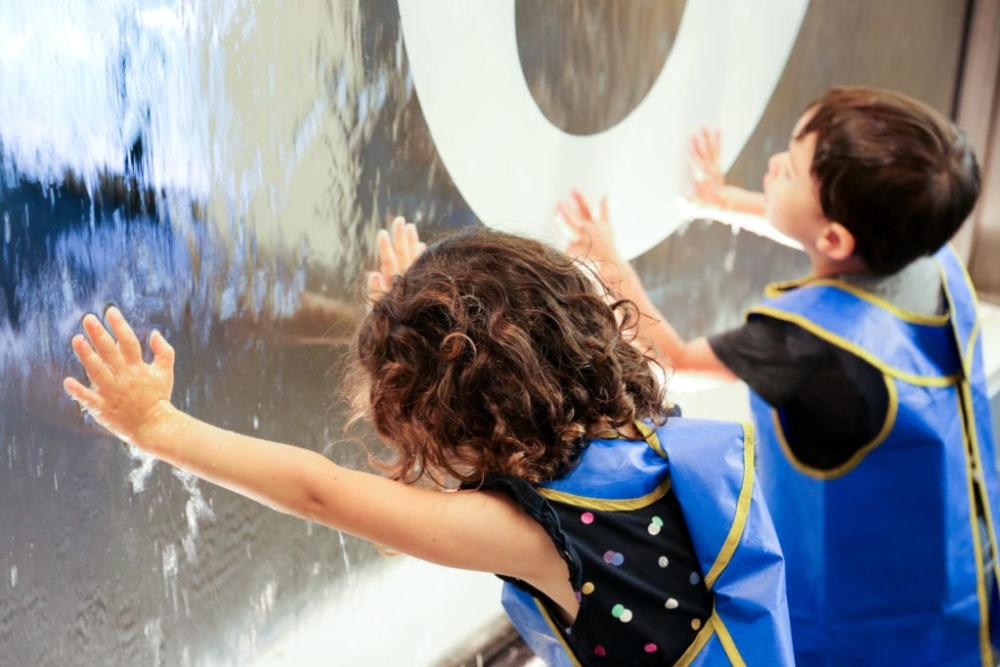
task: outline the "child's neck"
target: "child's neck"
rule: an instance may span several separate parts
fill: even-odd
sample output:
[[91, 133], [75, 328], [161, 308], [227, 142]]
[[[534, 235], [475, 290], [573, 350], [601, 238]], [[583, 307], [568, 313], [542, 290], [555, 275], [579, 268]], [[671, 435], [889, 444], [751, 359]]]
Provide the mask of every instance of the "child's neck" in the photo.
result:
[[814, 278], [825, 278], [838, 275], [857, 273], [865, 273], [870, 270], [861, 259], [855, 255], [843, 260], [838, 260], [832, 259], [825, 255], [815, 252], [808, 252], [811, 264], [811, 273]]

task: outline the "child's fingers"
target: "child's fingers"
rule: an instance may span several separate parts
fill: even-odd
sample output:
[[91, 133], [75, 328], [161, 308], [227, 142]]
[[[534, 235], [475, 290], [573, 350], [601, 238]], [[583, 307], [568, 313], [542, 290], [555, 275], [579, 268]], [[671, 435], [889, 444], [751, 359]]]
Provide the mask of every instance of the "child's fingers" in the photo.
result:
[[97, 393], [86, 387], [76, 379], [71, 377], [64, 378], [63, 386], [68, 395], [78, 403], [83, 408], [89, 411], [97, 411], [100, 409], [101, 401], [100, 397]]
[[112, 374], [84, 336], [78, 334], [73, 337], [71, 344], [73, 350], [83, 367], [92, 384], [97, 387], [108, 386], [113, 380]]
[[394, 275], [398, 273], [398, 261], [392, 246], [392, 242], [388, 232], [384, 230], [379, 230], [377, 238], [380, 260], [380, 269], [383, 274], [389, 276]]
[[593, 219], [587, 200], [582, 193], [575, 189], [574, 188], [571, 192], [573, 198], [580, 212], [584, 219], [589, 220]]
[[405, 264], [407, 258], [406, 247], [406, 222], [403, 217], [398, 216], [393, 219], [391, 226], [391, 233], [393, 249], [396, 253], [398, 259]]
[[558, 213], [563, 220], [571, 229], [579, 234], [585, 233], [586, 223], [579, 217], [577, 213], [571, 210], [567, 204], [563, 202], [559, 202], [556, 207]]
[[112, 369], [123, 364], [123, 358], [117, 344], [97, 317], [92, 314], [87, 314], [83, 320], [83, 326], [94, 348], [106, 365]]
[[405, 230], [405, 235], [406, 239], [405, 246], [408, 252], [408, 263], [412, 263], [420, 254], [420, 247], [419, 236], [416, 227], [413, 223], [407, 223]]
[[691, 138], [691, 152], [693, 156], [699, 163], [704, 162], [705, 158], [705, 153], [702, 144], [701, 132], [694, 134]]
[[705, 170], [702, 162], [693, 155], [690, 163], [693, 179], [696, 183], [705, 179]]
[[369, 272], [367, 278], [368, 297], [373, 300], [378, 298], [388, 290], [382, 274], [375, 272]]
[[720, 149], [721, 139], [720, 130], [715, 128], [706, 131], [707, 137], [707, 145], [709, 152], [709, 156], [713, 164], [717, 164], [720, 158]]
[[175, 353], [172, 347], [158, 330], [154, 330], [150, 337], [150, 347], [154, 356], [153, 365], [163, 372], [171, 372], [174, 364]]
[[600, 222], [607, 222], [609, 219], [609, 212], [608, 199], [606, 195], [603, 195], [599, 203]]
[[130, 363], [137, 363], [142, 361], [142, 355], [141, 346], [134, 332], [120, 311], [115, 307], [110, 307], [106, 313], [106, 319], [118, 343], [119, 348], [126, 361]]
[[578, 236], [570, 241], [563, 252], [570, 257], [578, 257], [587, 255], [587, 244], [585, 244], [582, 238]]

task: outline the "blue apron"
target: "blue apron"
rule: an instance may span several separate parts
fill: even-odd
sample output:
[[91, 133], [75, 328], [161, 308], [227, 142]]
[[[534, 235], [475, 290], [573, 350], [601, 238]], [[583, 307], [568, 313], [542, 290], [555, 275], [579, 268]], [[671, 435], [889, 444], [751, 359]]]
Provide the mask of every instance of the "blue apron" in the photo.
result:
[[991, 586], [986, 553], [996, 553], [997, 458], [990, 430], [989, 408], [974, 292], [960, 260], [949, 247], [936, 254], [949, 307], [947, 316], [923, 316], [906, 312], [862, 290], [836, 280], [802, 280], [769, 287], [765, 304], [750, 311], [749, 318], [766, 317], [791, 322], [864, 360], [883, 373], [889, 400], [882, 431], [846, 463], [832, 470], [815, 470], [797, 460], [783, 437], [783, 415], [752, 392], [752, 407], [760, 434], [759, 478], [786, 558], [789, 605], [797, 660], [803, 665], [991, 665], [989, 606], [997, 603], [996, 578]]
[[[677, 665], [793, 665], [782, 559], [775, 533], [754, 476], [755, 445], [748, 427], [728, 423], [678, 418], [655, 430], [640, 424], [648, 441], [595, 439], [586, 447], [577, 465], [567, 475], [539, 487], [539, 494], [559, 502], [597, 509], [625, 511], [663, 496], [658, 490], [671, 483], [686, 521], [707, 587], [714, 594], [715, 609]], [[504, 584], [502, 603], [517, 631], [540, 658], [554, 666], [573, 666], [582, 664], [565, 642], [540, 601], [521, 588], [508, 583]]]

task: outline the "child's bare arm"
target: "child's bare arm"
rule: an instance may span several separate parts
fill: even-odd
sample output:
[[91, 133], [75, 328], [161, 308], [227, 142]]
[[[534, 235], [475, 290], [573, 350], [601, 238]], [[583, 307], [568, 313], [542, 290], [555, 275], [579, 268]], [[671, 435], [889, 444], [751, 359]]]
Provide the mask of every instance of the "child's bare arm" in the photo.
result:
[[698, 338], [689, 342], [682, 338], [649, 298], [638, 275], [630, 263], [621, 258], [614, 247], [606, 201], [602, 199], [598, 215], [594, 216], [588, 203], [581, 193], [573, 190], [572, 198], [558, 203], [558, 212], [577, 237], [566, 250], [571, 255], [588, 257], [595, 263], [603, 280], [618, 297], [635, 302], [641, 314], [638, 334], [641, 339], [650, 341], [661, 363], [682, 371], [691, 371], [717, 374], [729, 378], [734, 377], [713, 352], [705, 338]]
[[93, 314], [83, 319], [87, 337], [75, 336], [72, 345], [92, 384], [88, 387], [71, 377], [64, 382], [65, 390], [102, 425], [118, 437], [179, 468], [259, 502], [278, 511], [313, 520], [424, 559], [454, 567], [502, 573], [533, 582], [553, 579], [550, 571], [563, 566], [543, 530], [503, 497], [480, 492], [443, 493], [414, 487], [336, 465], [316, 452], [227, 431], [199, 420], [175, 408], [171, 403], [174, 351], [162, 336], [154, 332], [150, 345], [155, 356], [151, 364], [143, 362], [141, 346], [122, 314], [114, 307], [106, 314], [113, 336]]
[[704, 127], [691, 138], [691, 155], [694, 174], [693, 184], [696, 197], [705, 202], [724, 209], [759, 215], [765, 215], [765, 199], [763, 193], [749, 190], [726, 184], [720, 164], [720, 153], [721, 139], [719, 130]]

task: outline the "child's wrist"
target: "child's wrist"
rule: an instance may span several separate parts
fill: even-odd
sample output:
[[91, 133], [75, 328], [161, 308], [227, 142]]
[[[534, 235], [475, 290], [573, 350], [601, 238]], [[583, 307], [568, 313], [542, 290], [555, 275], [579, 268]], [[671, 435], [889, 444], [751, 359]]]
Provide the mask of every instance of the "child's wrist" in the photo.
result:
[[139, 448], [154, 454], [172, 439], [178, 423], [184, 413], [176, 408], [168, 399], [159, 399], [148, 411], [134, 431], [131, 444]]

